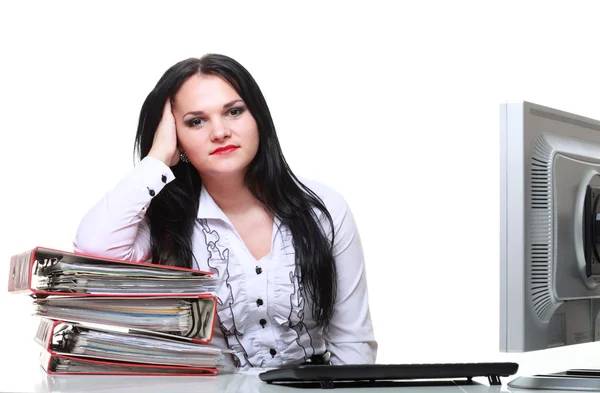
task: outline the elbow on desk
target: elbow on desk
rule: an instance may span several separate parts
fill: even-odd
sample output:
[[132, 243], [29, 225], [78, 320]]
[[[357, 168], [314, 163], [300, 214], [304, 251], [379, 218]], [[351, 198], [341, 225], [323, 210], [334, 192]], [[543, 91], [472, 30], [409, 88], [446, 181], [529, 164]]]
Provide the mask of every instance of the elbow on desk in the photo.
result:
[[332, 355], [331, 360], [332, 364], [336, 365], [357, 364], [375, 364], [376, 362], [378, 347], [378, 343], [374, 340], [365, 342], [348, 344], [344, 344], [328, 343], [328, 349]]

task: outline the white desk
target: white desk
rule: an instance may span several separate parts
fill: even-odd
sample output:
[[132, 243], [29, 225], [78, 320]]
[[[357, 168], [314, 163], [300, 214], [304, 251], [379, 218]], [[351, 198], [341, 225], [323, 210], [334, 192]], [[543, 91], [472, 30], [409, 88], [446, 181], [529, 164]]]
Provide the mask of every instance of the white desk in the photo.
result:
[[[486, 378], [476, 379], [476, 383], [469, 385], [427, 386], [414, 387], [409, 385], [393, 387], [371, 388], [357, 388], [313, 389], [299, 388], [271, 385], [261, 381], [257, 375], [264, 370], [256, 369], [236, 374], [222, 375], [215, 377], [151, 377], [117, 376], [59, 376], [46, 374], [41, 367], [33, 363], [26, 366], [30, 371], [25, 370], [19, 366], [19, 372], [10, 372], [6, 375], [0, 375], [0, 392], [49, 393], [54, 392], [103, 393], [163, 393], [167, 392], [190, 393], [256, 393], [301, 393], [306, 391], [363, 393], [377, 391], [384, 393], [392, 392], [419, 393], [492, 393], [508, 392], [519, 393], [557, 393], [557, 391], [528, 390], [508, 389], [507, 384], [512, 378], [502, 378], [502, 386], [488, 386]], [[13, 371], [18, 366], [12, 365]]]

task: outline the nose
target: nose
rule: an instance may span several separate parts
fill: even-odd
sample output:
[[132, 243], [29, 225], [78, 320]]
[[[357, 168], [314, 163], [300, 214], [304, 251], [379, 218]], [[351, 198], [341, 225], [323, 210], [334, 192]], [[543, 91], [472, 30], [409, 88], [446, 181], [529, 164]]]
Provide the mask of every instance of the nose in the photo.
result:
[[212, 124], [214, 125], [213, 126], [211, 132], [211, 139], [214, 141], [219, 141], [224, 139], [230, 136], [231, 132], [224, 121], [217, 121]]

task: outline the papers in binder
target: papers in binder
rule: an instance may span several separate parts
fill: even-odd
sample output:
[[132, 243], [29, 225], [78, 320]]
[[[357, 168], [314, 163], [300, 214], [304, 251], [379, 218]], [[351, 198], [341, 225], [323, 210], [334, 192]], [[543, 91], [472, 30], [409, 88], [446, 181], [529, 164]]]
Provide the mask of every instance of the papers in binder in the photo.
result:
[[[109, 326], [96, 326], [85, 324], [51, 320], [43, 318], [40, 323], [35, 340], [50, 353], [74, 357], [93, 358], [101, 360], [134, 363], [140, 363], [197, 367], [209, 367], [214, 368], [220, 366], [224, 358], [223, 350], [207, 345], [198, 345], [182, 339], [150, 336], [140, 332], [125, 332], [114, 329]], [[85, 368], [90, 367], [89, 363], [85, 363]], [[57, 364], [57, 367], [65, 365]]]
[[77, 322], [95, 323], [136, 329], [159, 334], [165, 334], [186, 337], [201, 343], [206, 343], [211, 340], [216, 316], [216, 298], [210, 294], [192, 295], [182, 295], [159, 298], [153, 297], [117, 297], [105, 298], [83, 297], [54, 297], [34, 300], [35, 314], [52, 319]]
[[50, 374], [91, 374], [114, 375], [171, 375], [186, 376], [199, 375], [212, 376], [216, 375], [217, 370], [213, 368], [188, 367], [164, 365], [154, 365], [134, 363], [118, 362], [108, 362], [91, 359], [80, 358], [52, 353], [44, 352], [41, 353], [40, 362], [46, 372]]
[[213, 292], [215, 288], [215, 282], [212, 273], [189, 269], [146, 263], [103, 258], [38, 247], [32, 250], [12, 257], [9, 276], [9, 292], [30, 291], [37, 295], [105, 296], [110, 295], [130, 295], [191, 294]]

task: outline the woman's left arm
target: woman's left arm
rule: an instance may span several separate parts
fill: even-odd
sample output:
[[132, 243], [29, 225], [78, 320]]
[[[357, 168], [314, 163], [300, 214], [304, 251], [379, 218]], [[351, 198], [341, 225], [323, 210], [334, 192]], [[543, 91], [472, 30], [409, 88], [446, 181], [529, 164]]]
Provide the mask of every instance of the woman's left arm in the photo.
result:
[[370, 313], [368, 295], [364, 256], [359, 233], [352, 212], [344, 199], [340, 195], [333, 205], [328, 206], [335, 229], [335, 242], [333, 251], [337, 270], [337, 295], [333, 317], [325, 331], [324, 337], [331, 355], [331, 364], [375, 364], [378, 346], [374, 336], [374, 332]]

